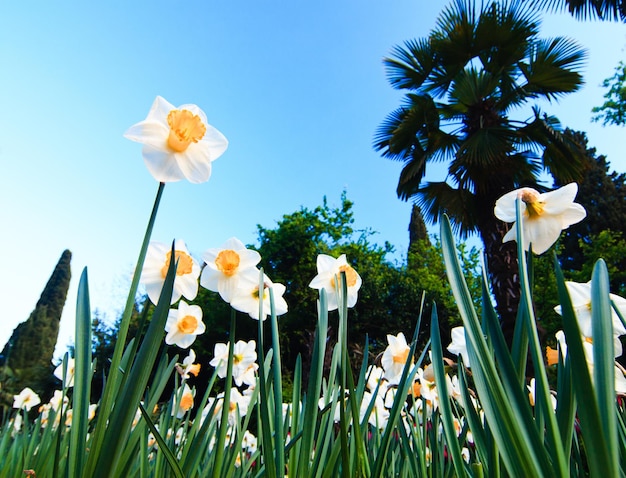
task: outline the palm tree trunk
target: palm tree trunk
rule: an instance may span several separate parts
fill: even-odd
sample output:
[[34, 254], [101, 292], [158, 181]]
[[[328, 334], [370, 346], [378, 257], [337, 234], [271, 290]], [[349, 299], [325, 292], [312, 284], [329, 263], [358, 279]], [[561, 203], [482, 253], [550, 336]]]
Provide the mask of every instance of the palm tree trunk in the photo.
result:
[[520, 286], [516, 246], [515, 242], [502, 243], [502, 239], [506, 233], [508, 226], [503, 222], [492, 217], [479, 226], [486, 256], [488, 274], [491, 284], [491, 290], [496, 302], [496, 306], [504, 336], [509, 346], [511, 347], [520, 297]]

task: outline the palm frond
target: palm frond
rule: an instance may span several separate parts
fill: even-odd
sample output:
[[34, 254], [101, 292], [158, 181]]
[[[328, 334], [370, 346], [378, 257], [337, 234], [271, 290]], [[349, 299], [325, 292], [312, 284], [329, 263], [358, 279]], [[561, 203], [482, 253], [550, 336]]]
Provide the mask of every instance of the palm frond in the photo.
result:
[[583, 167], [584, 148], [575, 141], [562, 133], [560, 124], [555, 117], [541, 114], [539, 110], [535, 109], [535, 119], [518, 130], [520, 137], [520, 142], [537, 144], [543, 147], [542, 161], [545, 168], [561, 183], [577, 182], [582, 179]]
[[521, 62], [519, 66], [526, 79], [526, 83], [522, 87], [531, 97], [544, 97], [549, 100], [555, 99], [564, 94], [579, 90], [584, 83], [582, 76], [579, 72], [586, 58], [586, 51], [573, 41], [562, 37], [539, 40], [532, 45], [529, 52], [528, 63]]
[[421, 39], [406, 41], [403, 47], [399, 46], [395, 46], [392, 51], [392, 56], [383, 60], [386, 69], [387, 77], [392, 87], [398, 89], [419, 89], [427, 78], [436, 64], [432, 50], [427, 39]]
[[626, 21], [626, 3], [622, 0], [531, 0], [530, 4], [534, 7], [538, 7], [550, 11], [562, 11], [566, 10], [576, 18], [581, 20], [592, 19], [622, 21]]
[[464, 238], [477, 231], [477, 204], [476, 197], [468, 190], [459, 188], [455, 188], [443, 181], [441, 182], [427, 182], [414, 193], [415, 202], [421, 209], [425, 219], [431, 223], [437, 223], [442, 215], [446, 214], [449, 216], [451, 224], [455, 233]]

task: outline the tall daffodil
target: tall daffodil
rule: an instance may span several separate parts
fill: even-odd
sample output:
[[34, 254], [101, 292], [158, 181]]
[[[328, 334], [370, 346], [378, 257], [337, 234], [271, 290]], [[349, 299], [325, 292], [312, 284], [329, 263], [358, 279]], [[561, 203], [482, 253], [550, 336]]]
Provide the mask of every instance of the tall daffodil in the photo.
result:
[[165, 327], [167, 333], [165, 341], [168, 345], [176, 344], [179, 348], [186, 348], [191, 346], [195, 340], [197, 335], [204, 333], [206, 329], [205, 325], [202, 321], [202, 309], [196, 305], [188, 305], [185, 301], [181, 300], [177, 309], [170, 309]]
[[317, 258], [317, 267], [318, 275], [310, 282], [309, 287], [316, 289], [324, 289], [327, 294], [327, 302], [329, 311], [337, 309], [339, 304], [338, 302], [340, 274], [345, 273], [347, 285], [347, 306], [352, 307], [355, 305], [358, 297], [358, 291], [362, 285], [362, 280], [358, 273], [347, 262], [346, 255], [342, 254], [337, 258], [323, 254], [319, 254]]
[[[579, 222], [586, 217], [586, 210], [579, 204], [574, 202], [578, 187], [576, 183], [571, 183], [556, 190], [544, 193], [540, 193], [534, 189], [526, 187], [509, 192], [496, 201], [494, 212], [496, 217], [505, 222], [516, 222], [516, 201], [519, 197], [523, 203], [523, 225], [524, 244], [526, 251], [531, 243], [533, 252], [541, 254], [550, 248], [557, 240], [562, 230]], [[503, 238], [504, 242], [518, 239], [515, 224]]]
[[200, 284], [207, 289], [211, 291], [218, 292], [224, 301], [230, 303], [238, 287], [240, 277], [244, 274], [249, 273], [258, 280], [258, 273], [256, 266], [259, 262], [261, 258], [260, 254], [256, 251], [247, 249], [245, 245], [238, 239], [234, 237], [229, 239], [219, 248], [211, 248], [204, 252], [203, 256], [206, 266], [203, 270], [200, 280]]
[[[148, 248], [141, 277], [142, 282], [152, 303], [157, 304], [165, 279], [171, 259], [172, 253], [171, 246], [157, 242], [151, 242]], [[198, 278], [200, 274], [200, 265], [191, 257], [183, 240], [176, 240], [174, 246], [174, 254], [177, 265], [172, 295], [171, 304], [175, 303], [182, 296], [189, 300], [195, 299], [198, 289]]]
[[216, 129], [208, 124], [205, 113], [197, 106], [190, 104], [181, 106], [177, 108], [158, 95], [146, 119], [130, 127], [124, 134], [126, 138], [143, 144], [142, 154], [148, 170], [157, 181], [164, 183], [186, 179], [192, 183], [207, 182], [211, 174], [211, 163], [224, 153], [228, 145], [226, 138]]

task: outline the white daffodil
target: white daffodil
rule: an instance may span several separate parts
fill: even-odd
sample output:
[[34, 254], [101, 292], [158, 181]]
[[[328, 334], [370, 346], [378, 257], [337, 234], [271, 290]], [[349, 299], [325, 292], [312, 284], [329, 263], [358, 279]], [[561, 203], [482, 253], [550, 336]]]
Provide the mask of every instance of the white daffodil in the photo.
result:
[[181, 300], [177, 309], [170, 309], [165, 327], [167, 333], [165, 341], [168, 345], [176, 344], [179, 348], [186, 348], [191, 346], [195, 340], [196, 336], [205, 332], [206, 327], [202, 320], [202, 309], [196, 305], [188, 305], [185, 301]]
[[[558, 362], [558, 353], [562, 354], [563, 360], [567, 355], [567, 345], [564, 333], [560, 330], [555, 334], [558, 344], [558, 352], [550, 351], [549, 349], [547, 358], [549, 366]], [[593, 380], [594, 359], [593, 354], [593, 343], [592, 338], [581, 335], [581, 339], [590, 377]], [[617, 394], [626, 395], [626, 378], [622, 369], [616, 364], [614, 368], [615, 378], [615, 390]], [[621, 353], [621, 342], [620, 344], [620, 355]]]
[[[556, 190], [544, 193], [540, 193], [534, 189], [526, 187], [509, 192], [496, 201], [494, 212], [496, 217], [502, 221], [516, 223], [516, 201], [519, 197], [524, 204], [522, 215], [523, 219], [522, 229], [524, 236], [524, 246], [527, 251], [530, 243], [534, 253], [541, 254], [550, 248], [557, 240], [562, 230], [579, 222], [586, 217], [586, 210], [579, 204], [574, 202], [578, 187], [576, 183], [571, 183]], [[517, 240], [515, 223], [503, 238], [503, 242]]]
[[194, 363], [196, 359], [196, 355], [194, 349], [189, 349], [188, 355], [184, 358], [182, 363], [177, 365], [177, 370], [182, 378], [186, 380], [190, 378], [190, 375], [197, 377], [199, 373], [202, 365], [198, 363]]
[[343, 271], [346, 277], [347, 289], [347, 306], [352, 307], [355, 305], [358, 297], [358, 291], [362, 284], [362, 280], [358, 273], [347, 262], [346, 255], [342, 254], [337, 258], [323, 254], [317, 255], [317, 267], [318, 275], [314, 277], [309, 286], [315, 289], [325, 289], [327, 296], [327, 303], [329, 311], [337, 309], [339, 304], [338, 300], [340, 288], [340, 275]]
[[259, 306], [261, 299], [263, 302], [263, 315], [262, 320], [266, 319], [267, 315], [271, 313], [270, 306], [269, 290], [272, 289], [274, 300], [274, 311], [277, 316], [285, 314], [289, 309], [283, 295], [286, 289], [284, 285], [277, 283], [273, 283], [265, 274], [262, 294], [259, 289], [259, 270], [254, 273], [244, 275], [240, 278], [238, 287], [234, 295], [231, 299], [230, 304], [233, 308], [241, 312], [247, 313], [253, 319], [259, 320]]
[[176, 415], [179, 419], [183, 417], [194, 405], [195, 389], [190, 388], [188, 384], [184, 383], [178, 390], [174, 398], [174, 405], [172, 408], [172, 415]]
[[240, 277], [244, 274], [254, 271], [258, 281], [258, 273], [256, 266], [259, 262], [261, 258], [260, 254], [256, 251], [247, 249], [245, 245], [238, 239], [234, 237], [229, 239], [219, 248], [212, 248], [204, 252], [203, 256], [206, 266], [203, 270], [200, 280], [200, 284], [207, 289], [219, 293], [223, 300], [229, 303], [237, 290]]
[[464, 363], [465, 367], [470, 368], [470, 363], [469, 356], [467, 350], [465, 332], [464, 326], [458, 326], [451, 329], [451, 342], [447, 349], [450, 353], [457, 355], [461, 355]]
[[[588, 341], [592, 339], [591, 286], [591, 282], [581, 283], [566, 281], [566, 285], [582, 336]], [[622, 355], [622, 346], [618, 336], [626, 334], [626, 329], [615, 311], [611, 308], [612, 318], [615, 357]], [[626, 299], [613, 294], [609, 294], [610, 299], [612, 300], [622, 315], [626, 316]], [[553, 309], [559, 314], [563, 313], [560, 305]]]
[[377, 394], [384, 397], [389, 386], [388, 382], [384, 378], [384, 371], [382, 368], [375, 365], [370, 365], [366, 372], [366, 384], [367, 388], [371, 393], [375, 393], [377, 390]]
[[14, 399], [13, 408], [20, 409], [25, 409], [26, 411], [30, 411], [32, 407], [33, 407], [41, 403], [40, 397], [30, 388], [26, 387], [18, 395], [14, 395]]
[[[529, 385], [527, 385], [529, 400], [531, 406], [535, 406], [536, 400], [536, 382], [534, 377], [530, 381]], [[554, 395], [550, 394], [551, 404], [553, 410], [556, 410], [557, 404], [557, 400]]]
[[159, 182], [174, 182], [185, 178], [192, 183], [207, 182], [211, 174], [211, 163], [224, 153], [229, 143], [223, 134], [209, 124], [203, 111], [196, 105], [183, 105], [177, 108], [158, 95], [146, 119], [130, 127], [124, 134], [126, 138], [143, 144], [142, 154], [146, 165], [150, 173]]
[[362, 401], [361, 401], [359, 422], [363, 422], [366, 417], [367, 411], [373, 400], [374, 401], [374, 405], [367, 418], [369, 424], [376, 427], [381, 430], [382, 430], [386, 427], [389, 416], [389, 410], [386, 409], [383, 399], [381, 395], [374, 395], [368, 391], [364, 391]]
[[402, 374], [405, 365], [408, 359], [410, 348], [403, 333], [401, 332], [396, 336], [387, 334], [388, 345], [383, 354], [381, 360], [381, 365], [385, 372], [383, 377], [388, 380], [390, 384], [398, 384]]
[[[171, 259], [172, 249], [170, 245], [157, 242], [151, 242], [148, 248], [141, 277], [141, 281], [152, 303], [156, 305], [160, 296]], [[198, 278], [200, 274], [200, 265], [191, 257], [183, 240], [175, 240], [174, 247], [175, 263], [177, 263], [176, 274], [173, 287], [171, 302], [172, 305], [183, 296], [188, 300], [195, 299], [198, 289]]]
[[68, 358], [67, 363], [67, 368], [65, 381], [63, 375], [63, 362], [56, 367], [53, 373], [59, 380], [64, 381], [65, 387], [73, 387], [74, 383], [75, 365], [75, 358]]
[[[254, 374], [254, 364], [257, 358], [256, 347], [256, 342], [253, 340], [247, 342], [240, 340], [233, 345], [233, 357], [232, 376], [237, 386], [241, 386], [244, 382], [245, 375], [248, 373], [251, 366]], [[230, 343], [216, 343], [214, 350], [214, 357], [209, 364], [216, 368], [218, 376], [223, 379], [226, 376]]]
[[[232, 426], [236, 423], [238, 418], [244, 417], [247, 413], [251, 401], [251, 397], [246, 395], [242, 395], [237, 388], [234, 387], [230, 389], [230, 400], [228, 418], [228, 424]], [[220, 392], [215, 398], [209, 397], [207, 404], [203, 410], [201, 416], [201, 422], [203, 422], [208, 416], [214, 404], [213, 413], [213, 417], [220, 421], [224, 399], [224, 393]]]

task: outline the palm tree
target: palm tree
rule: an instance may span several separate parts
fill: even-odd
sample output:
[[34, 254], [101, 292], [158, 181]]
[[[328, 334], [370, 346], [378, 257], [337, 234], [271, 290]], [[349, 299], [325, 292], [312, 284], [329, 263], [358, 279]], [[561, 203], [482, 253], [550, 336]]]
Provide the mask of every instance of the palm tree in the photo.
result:
[[[558, 120], [529, 105], [532, 100], [556, 100], [562, 95], [578, 90], [583, 82], [579, 71], [585, 57], [584, 51], [570, 40], [563, 38], [540, 39], [538, 15], [520, 1], [493, 3], [477, 8], [473, 0], [456, 0], [440, 14], [435, 27], [426, 38], [408, 41], [393, 50], [392, 57], [384, 60], [392, 87], [407, 91], [402, 105], [387, 117], [376, 132], [374, 147], [386, 157], [404, 162], [396, 192], [402, 200], [413, 199], [421, 208], [427, 221], [436, 222], [443, 212], [448, 215], [455, 231], [463, 238], [478, 232], [483, 242], [492, 289], [506, 336], [511, 339], [519, 298], [515, 244], [501, 242], [508, 226], [495, 218], [493, 211], [496, 199], [506, 192], [521, 186], [530, 186], [542, 191], [540, 176], [545, 170], [562, 183], [580, 180], [582, 148], [561, 134]], [[434, 162], [448, 162], [447, 179], [437, 182], [424, 182], [427, 166]], [[513, 119], [513, 114], [529, 119]]]
[[567, 9], [570, 14], [579, 19], [596, 18], [603, 20], [612, 20], [626, 22], [626, 2], [623, 0], [534, 0], [531, 2], [541, 8], [552, 10], [560, 10]]

